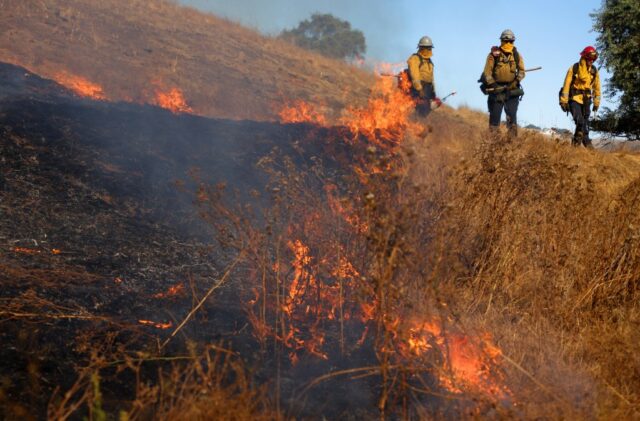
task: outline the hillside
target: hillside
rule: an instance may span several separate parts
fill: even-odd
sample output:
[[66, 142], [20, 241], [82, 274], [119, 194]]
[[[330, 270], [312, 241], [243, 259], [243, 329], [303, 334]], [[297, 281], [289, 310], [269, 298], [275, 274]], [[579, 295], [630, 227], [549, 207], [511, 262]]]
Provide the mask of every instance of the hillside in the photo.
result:
[[[412, 115], [413, 103], [390, 78], [375, 79], [347, 65], [321, 58], [220, 19], [162, 1], [60, 0], [1, 2], [4, 37], [0, 42], [0, 59], [27, 66], [0, 64], [0, 419], [259, 420], [321, 419], [639, 419], [640, 405], [640, 156], [634, 152], [575, 149], [565, 141], [522, 129], [517, 139], [487, 132], [485, 114], [471, 109], [442, 107], [421, 122]], [[170, 111], [158, 100], [174, 88], [185, 94], [181, 110]], [[82, 86], [68, 82], [71, 75], [87, 78]], [[284, 104], [290, 114], [273, 121]]]
[[0, 20], [0, 61], [21, 65], [45, 77], [73, 83], [75, 78], [96, 85], [102, 96], [112, 100], [158, 103], [160, 93], [177, 95], [175, 89], [182, 93], [184, 109], [190, 108], [200, 115], [241, 119], [273, 119], [284, 104], [299, 99], [325, 105], [329, 109], [340, 109], [357, 98], [366, 98], [371, 76], [341, 62], [328, 59], [274, 39], [266, 38], [251, 30], [210, 15], [163, 0], [135, 1], [28, 0], [2, 2]]

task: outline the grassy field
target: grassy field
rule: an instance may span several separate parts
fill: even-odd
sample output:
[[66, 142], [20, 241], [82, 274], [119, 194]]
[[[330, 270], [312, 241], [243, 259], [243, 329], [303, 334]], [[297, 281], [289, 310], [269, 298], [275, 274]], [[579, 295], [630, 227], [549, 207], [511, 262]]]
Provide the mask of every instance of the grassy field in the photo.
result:
[[[523, 130], [517, 139], [487, 133], [485, 115], [475, 110], [440, 108], [426, 122], [398, 121], [415, 130], [387, 131], [376, 126], [364, 135], [373, 166], [355, 167], [341, 205], [327, 205], [328, 184], [305, 192], [305, 185], [325, 180], [313, 171], [288, 173], [286, 162], [278, 162], [276, 191], [288, 198], [271, 215], [287, 216], [289, 225], [269, 226], [265, 232], [249, 231], [250, 221], [221, 206], [209, 214], [212, 225], [237, 234], [233, 240], [247, 240], [236, 248], [246, 273], [263, 275], [253, 302], [262, 305], [252, 323], [262, 341], [285, 355], [287, 345], [276, 334], [286, 315], [307, 314], [310, 307], [294, 301], [296, 290], [284, 290], [303, 278], [335, 276], [336, 249], [357, 267], [357, 297], [376, 311], [366, 322], [377, 335], [373, 344], [381, 380], [377, 410], [405, 418], [582, 419], [640, 419], [640, 158], [636, 153], [577, 149], [563, 141]], [[101, 86], [107, 99], [153, 103], [154, 91], [178, 87], [196, 114], [237, 119], [274, 120], [283, 104], [302, 99], [333, 121], [345, 122], [346, 109], [364, 105], [372, 91], [373, 75], [313, 54], [212, 16], [164, 1], [0, 0], [0, 60], [17, 63], [50, 78], [62, 71], [81, 76]], [[193, 351], [189, 363], [158, 374], [160, 387], [138, 383], [130, 401], [121, 403], [132, 419], [144, 419], [153, 413], [158, 419], [174, 419], [178, 413], [192, 419], [283, 419], [289, 414], [267, 382], [254, 386], [238, 355], [214, 347]], [[441, 412], [422, 404], [411, 407], [402, 397], [416, 391], [414, 383], [395, 381], [417, 373], [399, 367], [388, 349], [403, 350], [395, 339], [403, 333], [396, 320], [428, 315], [447, 322], [453, 331], [467, 334], [500, 348], [502, 379], [512, 397], [506, 404], [469, 393], [448, 396]], [[107, 364], [92, 353], [91, 364], [78, 372], [78, 382], [67, 396], [58, 392], [48, 411], [52, 418], [63, 419], [79, 408], [99, 420], [96, 368]], [[444, 351], [426, 363], [430, 373], [456, 372]], [[135, 359], [125, 352], [122, 361], [137, 375], [147, 355]], [[300, 238], [314, 252], [313, 273], [304, 247], [294, 248]], [[320, 345], [333, 331], [308, 347], [318, 356]], [[341, 334], [334, 345], [342, 350], [348, 341]], [[210, 191], [198, 198], [217, 205]], [[478, 411], [469, 411], [468, 401], [480, 402]], [[268, 336], [267, 321], [275, 326], [276, 335]], [[278, 242], [277, 260], [268, 260]], [[286, 262], [289, 278], [278, 273]], [[349, 222], [339, 216], [349, 208]], [[387, 402], [397, 397], [395, 409]], [[12, 401], [0, 393], [0, 402]]]

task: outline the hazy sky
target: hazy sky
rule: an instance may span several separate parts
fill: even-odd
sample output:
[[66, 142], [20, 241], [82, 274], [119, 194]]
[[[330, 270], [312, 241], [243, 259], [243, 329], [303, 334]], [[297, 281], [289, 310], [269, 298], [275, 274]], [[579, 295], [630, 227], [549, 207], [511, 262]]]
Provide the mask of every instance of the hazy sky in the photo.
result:
[[[525, 94], [518, 113], [520, 126], [530, 123], [540, 126], [574, 128], [571, 119], [562, 112], [558, 105], [558, 91], [563, 82], [567, 70], [579, 57], [579, 53], [585, 46], [594, 44], [597, 33], [593, 32], [590, 14], [601, 7], [601, 0], [501, 0], [487, 1], [465, 0], [236, 0], [180, 0], [181, 3], [200, 8], [228, 18], [271, 35], [279, 33], [282, 29], [294, 27], [315, 12], [330, 13], [351, 23], [353, 28], [363, 30], [367, 43], [367, 60], [397, 63], [404, 62], [414, 50], [418, 40], [423, 34], [432, 37], [435, 46], [433, 60], [436, 66], [436, 84], [439, 97], [455, 90], [459, 93], [449, 101], [454, 106], [464, 104], [486, 111], [486, 97], [480, 92], [477, 81], [491, 46], [499, 43], [499, 34], [508, 27], [516, 33], [516, 45], [525, 62], [526, 67], [543, 66], [543, 70], [529, 73], [523, 83]], [[604, 70], [601, 74], [604, 83], [607, 74]], [[603, 98], [604, 106], [609, 103]]]

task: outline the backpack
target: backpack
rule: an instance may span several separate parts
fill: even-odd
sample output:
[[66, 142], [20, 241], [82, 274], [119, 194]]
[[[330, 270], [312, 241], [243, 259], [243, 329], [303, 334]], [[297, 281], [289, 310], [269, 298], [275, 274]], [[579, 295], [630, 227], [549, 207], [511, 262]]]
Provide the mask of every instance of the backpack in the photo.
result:
[[[488, 95], [487, 90], [488, 86], [485, 75], [483, 70], [477, 82], [481, 84], [479, 87], [483, 94]], [[517, 67], [521, 59], [520, 58], [519, 53], [514, 46], [512, 54]], [[496, 76], [495, 75], [495, 70], [499, 61], [494, 58], [494, 63], [492, 71], [492, 75]], [[492, 53], [495, 49], [499, 49], [499, 47], [495, 46], [492, 49]]]
[[[411, 78], [410, 73], [408, 67], [403, 70], [397, 75], [398, 83], [398, 88], [404, 91], [408, 91], [412, 89]], [[420, 54], [415, 53], [411, 56], [417, 56], [420, 60], [419, 69], [426, 62], [431, 62], [431, 59], [425, 59]]]
[[[579, 67], [579, 63], [574, 63], [572, 70], [572, 77], [569, 90], [569, 99], [576, 95], [576, 91], [573, 86], [575, 81], [576, 76], [578, 72]], [[594, 80], [599, 70], [592, 64], [590, 72]], [[563, 90], [564, 86], [561, 86], [559, 93], [559, 104], [562, 97]]]

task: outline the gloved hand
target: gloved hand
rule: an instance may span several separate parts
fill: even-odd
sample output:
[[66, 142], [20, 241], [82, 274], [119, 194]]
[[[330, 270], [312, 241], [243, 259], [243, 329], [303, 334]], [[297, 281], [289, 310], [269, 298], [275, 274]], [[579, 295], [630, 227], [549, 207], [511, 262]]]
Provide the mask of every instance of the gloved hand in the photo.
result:
[[418, 91], [419, 98], [420, 97], [422, 99], [426, 99], [427, 97], [427, 93], [425, 89], [423, 88]]
[[498, 87], [497, 83], [493, 82], [495, 83], [492, 83], [488, 85], [488, 89], [496, 89]]
[[562, 102], [561, 101], [560, 106], [562, 110], [562, 111], [567, 112], [569, 111], [569, 104], [564, 102]]
[[593, 107], [593, 112], [596, 113], [597, 113], [597, 112], [599, 108], [599, 106], [595, 105]]
[[441, 106], [442, 104], [442, 100], [440, 98], [436, 97], [432, 99], [432, 106], [433, 108], [437, 108]]

